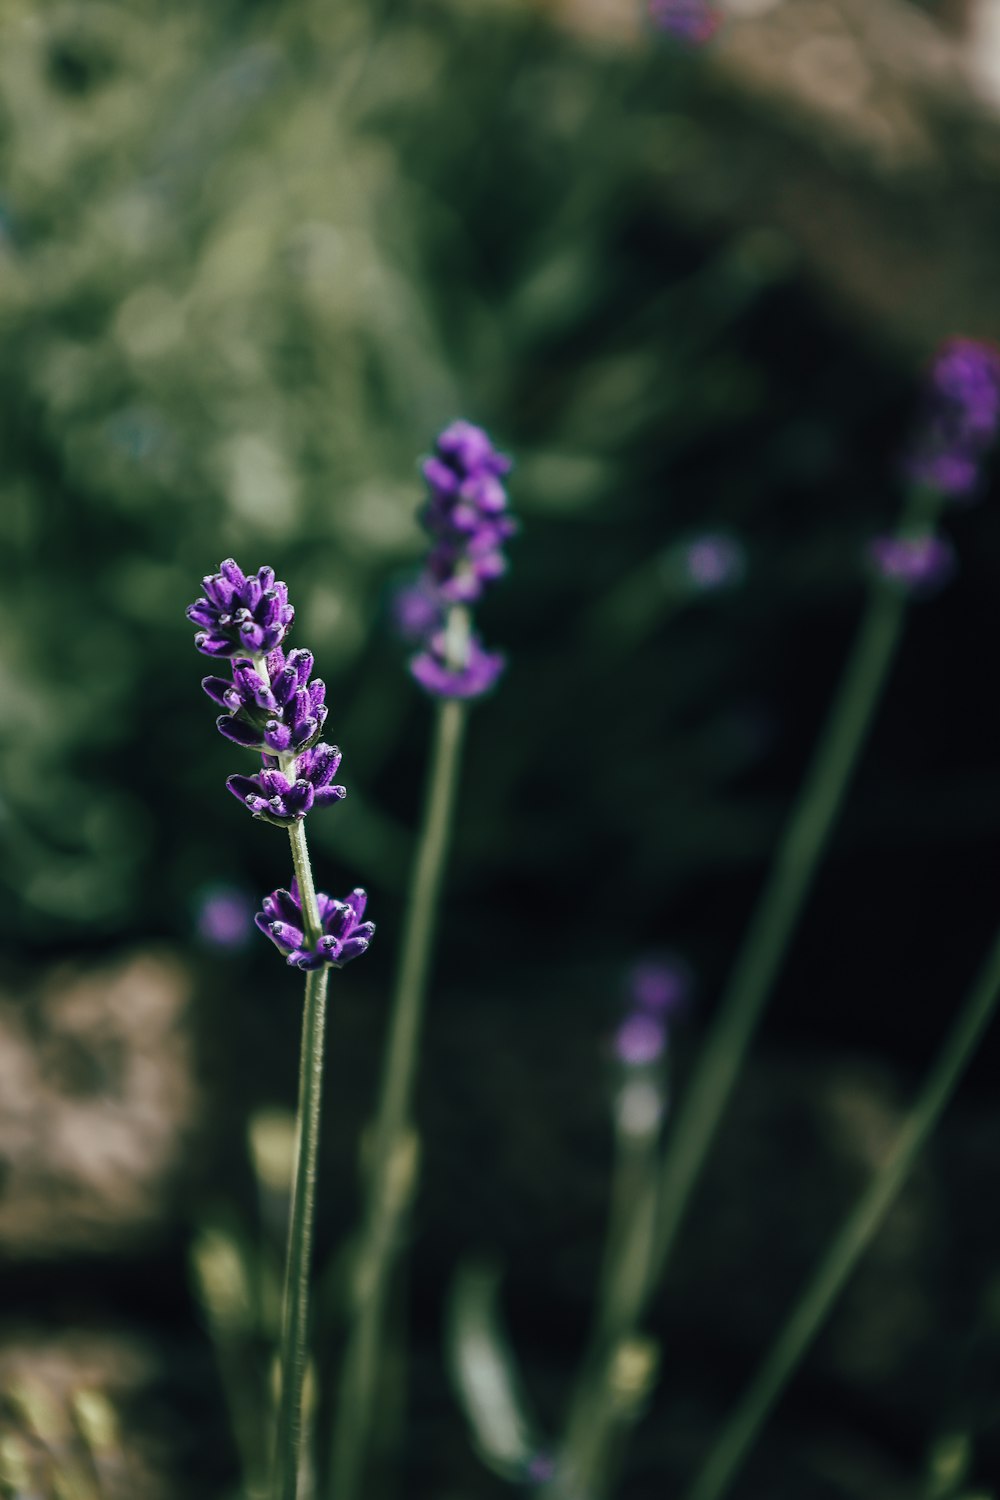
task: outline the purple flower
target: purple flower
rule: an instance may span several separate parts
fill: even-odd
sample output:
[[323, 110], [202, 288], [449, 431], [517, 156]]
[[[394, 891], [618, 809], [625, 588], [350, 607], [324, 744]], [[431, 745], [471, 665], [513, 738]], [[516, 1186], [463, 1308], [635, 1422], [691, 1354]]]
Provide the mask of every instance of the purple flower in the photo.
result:
[[929, 533], [922, 536], [899, 537], [885, 536], [876, 538], [869, 544], [868, 557], [875, 570], [884, 580], [913, 594], [926, 596], [939, 590], [953, 575], [955, 568], [954, 550], [946, 538]]
[[187, 617], [200, 628], [195, 637], [195, 646], [204, 654], [215, 657], [231, 657], [250, 654], [258, 656], [273, 650], [282, 642], [294, 618], [294, 611], [288, 603], [287, 585], [275, 581], [274, 569], [261, 567], [256, 575], [246, 576], [232, 558], [220, 564], [219, 572], [202, 580], [206, 593], [187, 609]]
[[405, 641], [412, 643], [420, 642], [441, 628], [443, 621], [442, 601], [427, 578], [422, 576], [399, 585], [392, 594], [389, 605], [392, 622], [398, 635]]
[[294, 650], [286, 656], [280, 646], [273, 649], [259, 666], [247, 658], [234, 658], [232, 666], [232, 681], [212, 676], [203, 679], [202, 687], [216, 703], [228, 710], [228, 715], [217, 719], [217, 727], [224, 736], [245, 747], [278, 754], [306, 749], [318, 740], [326, 720], [325, 685], [320, 679], [309, 681], [314, 659], [308, 650]]
[[970, 497], [978, 487], [983, 460], [1000, 426], [1000, 350], [985, 341], [955, 337], [942, 345], [930, 364], [924, 396], [924, 411], [920, 429], [905, 463], [910, 477], [954, 498]]
[[656, 954], [637, 961], [626, 974], [626, 994], [630, 1005], [639, 1011], [666, 1019], [677, 1015], [685, 1008], [690, 997], [691, 985], [690, 971], [684, 963], [670, 954]]
[[650, 1014], [636, 1012], [626, 1017], [615, 1035], [614, 1049], [619, 1060], [629, 1067], [649, 1066], [662, 1056], [667, 1042], [667, 1032], [664, 1023]]
[[686, 543], [683, 550], [685, 572], [690, 582], [699, 590], [706, 592], [724, 588], [739, 582], [745, 570], [745, 554], [741, 543], [734, 537], [725, 533], [707, 533]]
[[410, 671], [416, 681], [429, 693], [435, 696], [470, 699], [480, 696], [492, 688], [504, 669], [505, 659], [502, 653], [492, 653], [485, 651], [477, 635], [470, 634], [466, 644], [464, 665], [457, 667], [450, 664], [447, 653], [448, 647], [447, 633], [441, 631], [432, 636], [425, 650], [410, 660]]
[[722, 23], [722, 15], [704, 0], [649, 0], [649, 15], [654, 25], [677, 40], [694, 45], [704, 44], [713, 36]]
[[259, 774], [251, 776], [233, 775], [227, 779], [227, 787], [248, 809], [255, 818], [277, 826], [288, 827], [302, 819], [314, 807], [322, 807], [342, 799], [347, 794], [344, 786], [331, 784], [341, 761], [341, 753], [337, 747], [321, 743], [306, 750], [295, 758], [288, 774], [279, 768], [278, 757], [267, 754], [263, 756], [264, 767]]
[[507, 567], [502, 545], [517, 531], [516, 522], [506, 513], [507, 495], [501, 478], [511, 469], [511, 461], [495, 449], [484, 430], [464, 421], [455, 421], [438, 436], [433, 455], [422, 466], [430, 493], [421, 520], [433, 539], [426, 575], [435, 595], [447, 604], [477, 602], [487, 584], [501, 576]]
[[253, 903], [248, 894], [238, 887], [220, 885], [206, 888], [200, 892], [197, 901], [196, 927], [199, 938], [207, 947], [232, 951], [245, 947], [252, 929]]
[[305, 925], [297, 883], [293, 881], [290, 890], [280, 889], [263, 899], [263, 910], [255, 915], [255, 923], [285, 956], [289, 965], [305, 970], [313, 970], [327, 964], [340, 968], [367, 950], [375, 930], [373, 922], [362, 922], [367, 900], [366, 892], [358, 887], [343, 901], [338, 901], [321, 892], [316, 895], [322, 933], [313, 947], [305, 937]]

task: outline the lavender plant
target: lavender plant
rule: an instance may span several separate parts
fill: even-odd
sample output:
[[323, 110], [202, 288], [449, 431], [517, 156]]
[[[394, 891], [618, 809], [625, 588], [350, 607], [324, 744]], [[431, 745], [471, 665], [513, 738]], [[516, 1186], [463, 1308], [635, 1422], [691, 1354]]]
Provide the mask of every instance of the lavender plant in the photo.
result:
[[274, 1450], [273, 1500], [296, 1500], [302, 1463], [302, 1398], [308, 1351], [309, 1289], [319, 1141], [327, 986], [330, 968], [340, 968], [367, 950], [375, 925], [363, 920], [367, 895], [359, 888], [340, 902], [315, 889], [303, 822], [310, 811], [342, 800], [346, 788], [332, 782], [341, 760], [339, 749], [320, 740], [327, 716], [324, 682], [311, 679], [313, 654], [301, 649], [285, 654], [282, 646], [295, 618], [286, 587], [268, 566], [249, 576], [228, 558], [216, 574], [204, 578], [204, 595], [188, 608], [188, 618], [199, 627], [194, 644], [204, 655], [231, 662], [231, 679], [207, 676], [202, 684], [209, 697], [225, 710], [216, 727], [229, 741], [260, 754], [261, 768], [255, 775], [230, 775], [226, 785], [256, 820], [288, 830], [294, 871], [294, 880], [265, 898], [255, 922], [288, 961], [306, 974], [300, 1066], [296, 1155], [288, 1237], [280, 1350], [280, 1382]]
[[413, 1088], [439, 895], [446, 861], [468, 704], [493, 688], [505, 666], [503, 654], [486, 650], [473, 626], [472, 609], [507, 567], [503, 546], [516, 532], [503, 482], [512, 462], [495, 449], [485, 430], [458, 420], [443, 430], [422, 469], [429, 493], [420, 520], [432, 541], [421, 573], [404, 598], [403, 618], [420, 645], [408, 664], [412, 677], [437, 703], [423, 818], [414, 861], [371, 1148], [366, 1202], [356, 1255], [351, 1318], [331, 1453], [330, 1491], [335, 1500], [354, 1500], [360, 1489], [373, 1416], [389, 1278], [416, 1173], [416, 1138], [411, 1121]]
[[969, 338], [946, 342], [931, 362], [923, 396], [924, 411], [906, 463], [910, 483], [897, 533], [873, 545], [874, 568], [866, 611], [809, 769], [684, 1100], [665, 1160], [654, 1272], [660, 1275], [670, 1254], [692, 1190], [734, 1080], [786, 954], [869, 731], [902, 636], [909, 600], [943, 580], [949, 554], [948, 542], [938, 535], [938, 522], [947, 500], [972, 495], [979, 482], [983, 459], [1000, 423], [1000, 359], [993, 347]]
[[[963, 338], [944, 345], [930, 365], [922, 422], [906, 463], [911, 485], [897, 533], [875, 541], [868, 552], [872, 575], [868, 607], [812, 763], [713, 1024], [707, 1036], [659, 1168], [652, 1209], [648, 1189], [635, 1190], [611, 1263], [632, 1268], [621, 1280], [627, 1287], [627, 1318], [609, 1321], [607, 1308], [614, 1305], [616, 1275], [605, 1275], [596, 1327], [609, 1332], [595, 1340], [572, 1400], [556, 1487], [559, 1496], [602, 1496], [608, 1419], [616, 1360], [625, 1340], [637, 1325], [668, 1259], [702, 1163], [761, 1014], [780, 969], [862, 749], [902, 635], [908, 601], [941, 586], [952, 569], [952, 551], [936, 528], [945, 500], [974, 494], [988, 446], [1000, 423], [1000, 360], [991, 346]], [[833, 1247], [774, 1353], [726, 1433], [718, 1460], [710, 1463], [691, 1500], [716, 1500], [826, 1309], [877, 1224], [954, 1083], [990, 1013], [995, 997], [995, 957], [949, 1042], [893, 1158]], [[635, 1041], [648, 1048], [653, 1034], [647, 1024]]]

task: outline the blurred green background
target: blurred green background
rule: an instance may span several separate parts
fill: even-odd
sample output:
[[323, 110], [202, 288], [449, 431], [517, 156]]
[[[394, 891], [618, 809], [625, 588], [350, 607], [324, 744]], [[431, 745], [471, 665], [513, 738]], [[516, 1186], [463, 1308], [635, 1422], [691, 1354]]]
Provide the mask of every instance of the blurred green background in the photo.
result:
[[[188, 1028], [200, 1109], [171, 1096], [198, 1157], [184, 1161], [152, 1223], [94, 1243], [63, 1213], [6, 1242], [13, 1316], [72, 1322], [86, 1308], [143, 1328], [177, 1374], [170, 1463], [215, 1495], [233, 1470], [209, 1351], [185, 1287], [184, 1246], [210, 1204], [251, 1201], [241, 1135], [249, 1109], [293, 1096], [296, 986], [261, 940], [220, 958], [197, 932], [206, 892], [225, 886], [252, 903], [289, 876], [286, 841], [249, 820], [223, 786], [250, 758], [218, 737], [184, 610], [222, 558], [275, 566], [297, 608], [294, 642], [315, 651], [350, 796], [309, 827], [322, 886], [367, 885], [380, 934], [336, 1021], [327, 1165], [326, 1251], [351, 1223], [357, 1135], [370, 1104], [430, 722], [390, 623], [389, 599], [421, 557], [419, 457], [454, 416], [479, 421], [516, 461], [510, 495], [523, 524], [508, 577], [481, 608], [485, 641], [509, 653], [508, 678], [473, 715], [423, 1087], [426, 1173], [414, 1286], [420, 1385], [410, 1495], [498, 1494], [467, 1452], [437, 1356], [442, 1292], [458, 1254], [475, 1242], [501, 1247], [544, 1409], [558, 1411], [597, 1265], [608, 1159], [606, 1053], [623, 966], [648, 947], [680, 949], [698, 975], [699, 1006], [710, 1010], [816, 733], [863, 596], [865, 543], [897, 514], [899, 460], [917, 413], [920, 366], [940, 336], [1000, 332], [995, 273], [999, 133], [989, 100], [961, 90], [959, 8], [892, 3], [743, 5], [707, 54], [685, 52], [644, 27], [641, 6], [230, 0], [212, 5], [6, 2], [0, 14], [0, 515], [7, 562], [0, 604], [0, 927], [11, 1013], [45, 1036], [45, 986], [155, 947], [199, 998]], [[697, 1223], [665, 1326], [693, 1372], [663, 1452], [651, 1437], [632, 1492], [690, 1464], [691, 1433], [708, 1429], [867, 1160], [841, 1172], [821, 1118], [796, 1148], [784, 1127], [826, 1095], [862, 1143], [869, 1111], [905, 1097], [996, 918], [999, 726], [992, 684], [1000, 523], [990, 496], [948, 523], [961, 560], [958, 582], [916, 615], [863, 771], [768, 1025], [754, 1100], [777, 1099], [757, 1165], [724, 1151], [713, 1212], [729, 1204], [728, 1239]], [[953, 1396], [940, 1385], [941, 1357], [982, 1333], [995, 1240], [976, 1205], [996, 1111], [983, 1105], [952, 1165], [954, 1237], [914, 1239], [912, 1339], [838, 1366], [837, 1345], [815, 1375], [853, 1460], [842, 1483], [792, 1411], [767, 1494], [917, 1496], [924, 1444]], [[705, 533], [733, 540], [743, 561], [729, 588], [703, 589], [686, 569], [687, 547]], [[115, 1071], [86, 1077], [49, 1055], [38, 1076], [104, 1099]], [[776, 1262], [768, 1230], [799, 1193], [812, 1205]], [[765, 1286], [742, 1312], [716, 1300], [748, 1264]]]

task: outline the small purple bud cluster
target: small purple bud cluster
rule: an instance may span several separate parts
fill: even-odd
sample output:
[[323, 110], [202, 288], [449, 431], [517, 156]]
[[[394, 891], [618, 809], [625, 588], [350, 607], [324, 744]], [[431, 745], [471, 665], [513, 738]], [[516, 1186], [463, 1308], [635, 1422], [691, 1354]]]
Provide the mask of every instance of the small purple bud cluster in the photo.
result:
[[954, 551], [948, 539], [931, 533], [921, 535], [876, 537], [869, 545], [868, 558], [875, 572], [886, 582], [912, 596], [926, 597], [936, 592], [949, 581], [956, 569]]
[[263, 767], [257, 775], [228, 777], [227, 786], [256, 818], [285, 828], [300, 820], [311, 810], [343, 799], [345, 788], [331, 783], [341, 760], [338, 748], [318, 742], [327, 717], [324, 682], [310, 679], [314, 658], [308, 650], [284, 652], [282, 644], [294, 618], [285, 583], [275, 582], [273, 568], [261, 568], [256, 575], [245, 575], [232, 558], [222, 562], [218, 574], [204, 578], [205, 595], [188, 608], [188, 619], [201, 626], [194, 643], [203, 654], [231, 660], [231, 680], [212, 675], [203, 679], [203, 689], [226, 713], [217, 720], [218, 730], [233, 743], [261, 753]]
[[[324, 682], [311, 679], [314, 657], [308, 650], [283, 651], [283, 641], [294, 619], [285, 584], [275, 581], [273, 569], [261, 567], [256, 575], [245, 575], [232, 559], [223, 562], [217, 574], [204, 578], [204, 595], [188, 608], [187, 615], [199, 628], [194, 644], [205, 656], [230, 659], [232, 677], [209, 676], [202, 681], [205, 692], [226, 713], [217, 720], [218, 730], [230, 741], [261, 754], [261, 769], [256, 775], [230, 775], [226, 786], [258, 820], [290, 829], [311, 810], [342, 800], [346, 788], [332, 783], [341, 762], [340, 750], [320, 740], [327, 715]], [[265, 899], [255, 922], [296, 967], [313, 970], [325, 964], [339, 967], [366, 950], [375, 929], [362, 921], [367, 896], [358, 888], [343, 903], [317, 892], [320, 933], [310, 944], [296, 882], [289, 890], [280, 889]]]
[[702, 45], [710, 40], [722, 24], [722, 14], [704, 0], [649, 0], [649, 15], [654, 27], [680, 42], [695, 46]]
[[[703, 593], [717, 592], [737, 585], [746, 572], [746, 556], [744, 547], [737, 537], [725, 532], [711, 532], [695, 536], [680, 546], [679, 559], [687, 585], [696, 592]], [[669, 553], [670, 561], [674, 562], [674, 555]]]
[[[478, 697], [494, 685], [505, 666], [502, 654], [486, 652], [479, 637], [469, 628], [465, 610], [479, 601], [488, 585], [503, 575], [508, 565], [502, 547], [516, 533], [517, 524], [507, 511], [507, 494], [502, 480], [512, 467], [509, 459], [494, 448], [486, 432], [466, 421], [455, 421], [438, 436], [434, 452], [422, 467], [430, 491], [421, 519], [432, 540], [421, 578], [397, 601], [396, 616], [404, 633], [421, 641], [424, 649], [411, 659], [410, 672], [424, 689], [437, 697]], [[464, 620], [464, 629], [453, 629], [455, 619]]]
[[293, 622], [294, 610], [288, 603], [287, 585], [275, 581], [274, 569], [262, 567], [255, 576], [246, 576], [231, 558], [220, 564], [219, 574], [203, 579], [205, 594], [187, 609], [188, 618], [201, 628], [195, 638], [196, 648], [204, 654], [215, 657], [233, 657], [239, 653], [260, 655], [271, 651], [279, 645]]
[[971, 498], [980, 486], [984, 458], [1000, 427], [1000, 349], [982, 340], [958, 337], [946, 341], [931, 360], [924, 397], [924, 415], [906, 464], [910, 478], [955, 499]]
[[686, 967], [672, 955], [659, 955], [637, 962], [628, 973], [626, 980], [627, 1013], [616, 1034], [614, 1048], [618, 1060], [629, 1068], [649, 1067], [660, 1060], [666, 1049], [668, 1038], [668, 1024], [684, 1011], [690, 992], [690, 978]]
[[368, 898], [362, 888], [355, 889], [341, 902], [321, 893], [316, 894], [322, 934], [312, 947], [305, 938], [305, 924], [297, 883], [293, 880], [290, 889], [279, 889], [263, 899], [263, 910], [255, 915], [256, 925], [286, 957], [287, 963], [302, 970], [317, 969], [326, 963], [339, 968], [367, 950], [375, 930], [373, 922], [362, 922]]

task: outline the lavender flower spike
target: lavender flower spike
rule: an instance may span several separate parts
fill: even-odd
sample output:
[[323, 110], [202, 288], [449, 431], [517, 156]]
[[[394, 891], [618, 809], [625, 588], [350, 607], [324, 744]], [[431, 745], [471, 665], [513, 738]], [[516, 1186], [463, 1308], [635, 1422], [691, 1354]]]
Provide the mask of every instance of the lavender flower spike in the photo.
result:
[[943, 344], [931, 362], [925, 394], [922, 426], [905, 465], [912, 479], [955, 499], [972, 497], [979, 485], [983, 461], [1000, 427], [1000, 349], [981, 340], [955, 337]]
[[273, 568], [261, 566], [256, 575], [245, 575], [232, 558], [220, 564], [219, 572], [203, 579], [205, 594], [187, 609], [188, 618], [200, 628], [195, 637], [196, 648], [204, 654], [214, 657], [232, 657], [242, 655], [260, 655], [274, 650], [283, 640], [294, 619], [294, 610], [288, 603], [287, 585], [276, 581]]
[[298, 755], [286, 771], [280, 769], [278, 757], [266, 754], [262, 757], [265, 767], [254, 776], [234, 775], [227, 778], [227, 787], [248, 809], [257, 820], [287, 828], [302, 820], [312, 808], [325, 806], [345, 798], [346, 788], [331, 784], [341, 761], [341, 753], [337, 747], [321, 743]]
[[511, 461], [495, 449], [484, 430], [464, 421], [456, 421], [439, 434], [434, 453], [422, 467], [430, 494], [421, 520], [434, 541], [425, 570], [427, 579], [437, 597], [448, 604], [477, 602], [487, 586], [507, 569], [502, 544], [517, 531], [516, 523], [507, 513], [507, 495], [501, 480], [511, 467]]
[[439, 434], [433, 455], [422, 466], [430, 493], [421, 518], [432, 542], [419, 583], [407, 590], [407, 614], [414, 615], [413, 605], [424, 623], [420, 634], [425, 648], [410, 659], [411, 674], [426, 691], [441, 698], [476, 698], [493, 686], [503, 669], [504, 657], [485, 651], [478, 637], [471, 631], [468, 608], [478, 602], [488, 585], [503, 575], [508, 565], [502, 548], [518, 527], [507, 511], [507, 495], [502, 480], [511, 467], [511, 460], [496, 450], [485, 430], [465, 421], [456, 421]]
[[263, 899], [263, 910], [254, 916], [257, 926], [285, 956], [289, 965], [304, 970], [314, 970], [326, 965], [340, 968], [367, 950], [375, 930], [373, 922], [362, 922], [367, 900], [365, 890], [357, 888], [341, 902], [319, 891], [316, 896], [322, 932], [314, 946], [310, 946], [305, 935], [305, 923], [297, 883], [293, 881], [290, 890], [280, 889]]

